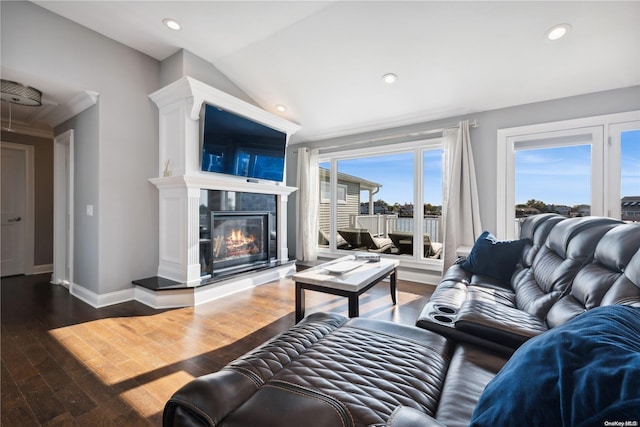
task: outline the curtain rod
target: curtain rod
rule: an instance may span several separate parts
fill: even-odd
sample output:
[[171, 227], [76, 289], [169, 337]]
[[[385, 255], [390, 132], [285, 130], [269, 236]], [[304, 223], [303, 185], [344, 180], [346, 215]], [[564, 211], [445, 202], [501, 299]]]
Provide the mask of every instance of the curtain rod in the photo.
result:
[[[460, 124], [451, 124], [453, 125], [444, 126], [440, 128], [418, 131], [409, 132], [381, 137], [376, 138], [372, 138], [353, 142], [346, 144], [336, 145], [324, 147], [318, 147], [320, 151], [328, 150], [335, 148], [341, 148], [368, 143], [377, 142], [381, 141], [394, 139], [411, 136], [417, 136], [441, 133], [442, 132], [447, 129], [452, 129], [457, 128]], [[480, 127], [478, 121], [475, 119], [469, 122], [469, 127], [474, 128]]]

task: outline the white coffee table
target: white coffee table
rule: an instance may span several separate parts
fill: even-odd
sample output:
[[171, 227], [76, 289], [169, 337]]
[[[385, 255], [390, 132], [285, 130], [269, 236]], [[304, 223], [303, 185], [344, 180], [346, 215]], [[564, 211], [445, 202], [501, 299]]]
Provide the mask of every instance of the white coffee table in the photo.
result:
[[[348, 301], [348, 317], [359, 317], [358, 297], [363, 293], [387, 277], [390, 276], [390, 291], [393, 304], [397, 304], [397, 291], [396, 284], [397, 268], [399, 264], [398, 260], [382, 258], [377, 262], [369, 262], [356, 260], [352, 254], [297, 273], [292, 276], [296, 286], [296, 324], [304, 317], [305, 307], [305, 290], [309, 290], [347, 297]], [[356, 261], [360, 264], [347, 264]]]

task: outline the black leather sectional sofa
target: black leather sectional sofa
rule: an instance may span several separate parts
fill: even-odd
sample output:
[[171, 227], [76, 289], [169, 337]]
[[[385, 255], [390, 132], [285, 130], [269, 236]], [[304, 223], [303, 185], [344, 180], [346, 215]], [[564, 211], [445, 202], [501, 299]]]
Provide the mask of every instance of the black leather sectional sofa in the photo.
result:
[[417, 327], [324, 313], [314, 314], [215, 373], [195, 379], [176, 392], [165, 406], [164, 426], [365, 426], [602, 425], [606, 422], [640, 421], [640, 224], [626, 224], [607, 218], [565, 219], [555, 215], [540, 215], [524, 221], [519, 242], [499, 242], [483, 234], [468, 257], [448, 269], [417, 321]]
[[[448, 270], [418, 318], [417, 325], [455, 339], [475, 343], [508, 355], [530, 338], [559, 325], [590, 309], [600, 305], [624, 304], [637, 300], [639, 278], [630, 271], [625, 272], [640, 245], [640, 224], [624, 224], [610, 218], [588, 217], [566, 219], [553, 213], [530, 217], [522, 224], [521, 235], [524, 244], [515, 265], [511, 267], [510, 281], [502, 282], [489, 275], [469, 271], [462, 260]], [[485, 270], [487, 264], [504, 262], [489, 251], [479, 262]], [[504, 242], [506, 246], [518, 242]]]

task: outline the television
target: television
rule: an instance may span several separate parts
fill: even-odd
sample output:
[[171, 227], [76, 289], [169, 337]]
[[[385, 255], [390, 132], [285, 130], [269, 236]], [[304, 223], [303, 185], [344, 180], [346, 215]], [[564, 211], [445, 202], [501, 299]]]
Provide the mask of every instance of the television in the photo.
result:
[[213, 172], [256, 179], [283, 181], [287, 135], [284, 133], [230, 112], [204, 103], [202, 131], [202, 147], [201, 170], [205, 172]]

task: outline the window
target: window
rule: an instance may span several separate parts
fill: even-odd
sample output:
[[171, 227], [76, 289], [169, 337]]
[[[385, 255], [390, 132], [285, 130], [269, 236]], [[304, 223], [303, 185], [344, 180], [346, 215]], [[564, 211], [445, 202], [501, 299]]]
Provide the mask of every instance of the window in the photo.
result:
[[640, 160], [640, 121], [630, 121], [622, 123], [617, 123], [611, 126], [610, 139], [611, 162], [619, 173], [609, 175], [608, 186], [613, 194], [609, 201], [609, 210], [608, 215], [625, 221], [640, 222], [640, 174], [639, 170]]
[[517, 238], [519, 231], [519, 218], [543, 212], [554, 212], [567, 216], [602, 215], [625, 219], [620, 211], [626, 196], [640, 201], [640, 177], [637, 171], [637, 166], [640, 159], [640, 137], [635, 133], [640, 127], [640, 112], [632, 112], [508, 129], [498, 130], [498, 142], [497, 235], [502, 238]]
[[441, 238], [443, 152], [440, 138], [430, 140], [362, 150], [344, 151], [333, 153], [321, 153], [319, 157], [319, 179], [321, 190], [318, 219], [319, 239], [320, 250], [338, 251], [357, 250], [369, 250], [402, 257], [407, 260], [439, 260], [438, 246]]
[[555, 212], [566, 216], [591, 215], [591, 144], [576, 145], [521, 149], [516, 144], [515, 151], [515, 200], [516, 218], [547, 212]]
[[[321, 191], [321, 196], [320, 203], [330, 203], [331, 199], [331, 189], [329, 181], [320, 181]], [[338, 184], [337, 188], [337, 192], [336, 199], [338, 204], [347, 204], [347, 186], [342, 184]]]

